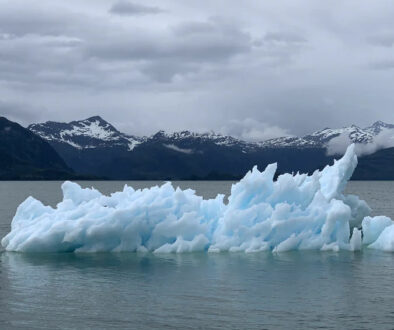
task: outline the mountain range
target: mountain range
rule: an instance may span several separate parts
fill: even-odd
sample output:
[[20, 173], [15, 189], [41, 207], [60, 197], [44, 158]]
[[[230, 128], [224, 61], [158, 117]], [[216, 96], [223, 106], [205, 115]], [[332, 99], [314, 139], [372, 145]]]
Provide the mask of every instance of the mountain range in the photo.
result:
[[[337, 137], [345, 137], [350, 141], [362, 146], [372, 144], [384, 132], [394, 132], [394, 125], [378, 121], [364, 129], [354, 125], [336, 129], [326, 128], [302, 137], [288, 136], [257, 142], [249, 142], [229, 136], [213, 133], [198, 133], [187, 131], [171, 133], [160, 131], [150, 136], [136, 136], [123, 133], [99, 116], [95, 116], [82, 120], [63, 123], [50, 121], [29, 126], [28, 130], [47, 141], [76, 173], [111, 179], [235, 179], [242, 176], [256, 164], [261, 169], [271, 162], [279, 162], [278, 173], [299, 171], [310, 173], [333, 161], [334, 155], [328, 155], [327, 148]], [[392, 148], [387, 148], [361, 158], [353, 179], [394, 179], [394, 168], [389, 156], [393, 153]]]
[[201, 142], [211, 142], [217, 145], [229, 147], [237, 146], [247, 151], [258, 149], [291, 147], [302, 148], [324, 148], [333, 139], [341, 135], [346, 135], [353, 143], [369, 143], [373, 142], [375, 137], [383, 131], [394, 129], [394, 125], [378, 121], [371, 125], [365, 128], [361, 128], [355, 125], [336, 129], [326, 128], [302, 137], [288, 136], [281, 137], [258, 142], [248, 142], [229, 136], [213, 133], [215, 132], [203, 133], [198, 133], [187, 131], [176, 132], [169, 134], [164, 131], [160, 131], [149, 137], [144, 136], [140, 137], [119, 132], [116, 128], [99, 116], [94, 116], [83, 120], [64, 123], [50, 121], [43, 123], [29, 125], [28, 129], [51, 143], [67, 144], [78, 149], [106, 148], [107, 147], [118, 147], [131, 151], [138, 145], [157, 139], [167, 140], [169, 142], [179, 143], [186, 140], [198, 140]]

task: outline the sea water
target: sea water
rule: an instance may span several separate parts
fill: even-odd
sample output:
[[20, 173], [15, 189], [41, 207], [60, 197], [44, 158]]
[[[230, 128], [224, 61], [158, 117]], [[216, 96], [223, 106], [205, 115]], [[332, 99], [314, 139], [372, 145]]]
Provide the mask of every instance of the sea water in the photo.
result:
[[[331, 252], [309, 251], [278, 253], [264, 252], [251, 254], [239, 253], [206, 254], [202, 253], [160, 255], [131, 253], [73, 254], [27, 254], [0, 252], [0, 329], [24, 328], [28, 329], [41, 328], [53, 329], [58, 328], [134, 328], [138, 329], [149, 328], [243, 328], [247, 329], [278, 328], [383, 328], [392, 329], [394, 322], [394, 287], [392, 283], [394, 271], [394, 254], [365, 249], [361, 252]], [[0, 182], [0, 238], [10, 231], [10, 223], [17, 207], [27, 196], [32, 195], [46, 204], [54, 205], [61, 200], [60, 182]], [[354, 194], [367, 201], [375, 215], [384, 214], [394, 219], [394, 182], [349, 182], [346, 192]], [[229, 194], [231, 182], [184, 182], [173, 183], [183, 188], [191, 188], [206, 198], [211, 198], [220, 193]], [[83, 187], [94, 187], [106, 194], [120, 190], [125, 182], [80, 182]], [[126, 182], [135, 188], [154, 186], [159, 182]]]

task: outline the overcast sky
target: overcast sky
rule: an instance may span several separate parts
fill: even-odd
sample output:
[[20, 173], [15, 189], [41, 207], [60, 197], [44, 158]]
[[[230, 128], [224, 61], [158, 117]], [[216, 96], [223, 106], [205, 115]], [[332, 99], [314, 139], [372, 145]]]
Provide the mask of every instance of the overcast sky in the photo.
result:
[[100, 115], [121, 130], [133, 134], [150, 134], [160, 129], [171, 131], [187, 129], [199, 131], [213, 130], [253, 140], [259, 140], [289, 134], [302, 135], [321, 128], [354, 124], [366, 126], [377, 120], [394, 122], [394, 1], [333, 0], [329, 1], [301, 0], [250, 1], [208, 0], [167, 1], [53, 0], [0, 0], [0, 114], [24, 124], [49, 120], [67, 121]]

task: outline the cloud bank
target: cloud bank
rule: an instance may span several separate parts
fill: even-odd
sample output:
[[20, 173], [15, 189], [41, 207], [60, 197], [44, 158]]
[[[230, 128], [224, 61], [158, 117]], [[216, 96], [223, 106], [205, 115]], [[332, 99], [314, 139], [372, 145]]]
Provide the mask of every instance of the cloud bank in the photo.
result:
[[151, 6], [146, 6], [141, 4], [125, 1], [118, 1], [112, 5], [109, 11], [110, 13], [120, 15], [126, 15], [124, 16], [133, 15], [140, 15], [157, 14], [163, 12], [163, 10], [157, 7]]
[[220, 130], [221, 134], [233, 136], [247, 141], [257, 142], [266, 140], [290, 135], [289, 132], [277, 126], [272, 125], [262, 122], [260, 122], [252, 118], [248, 118], [241, 120], [230, 120], [227, 125], [222, 127]]
[[[236, 131], [241, 136], [252, 139], [280, 134], [304, 135], [323, 127], [340, 127], [355, 123], [362, 126], [379, 119], [388, 122], [394, 122], [392, 86], [394, 82], [393, 69], [394, 3], [349, 0], [338, 2], [321, 2], [281, 0], [277, 2], [250, 0], [228, 4], [220, 0], [209, 1], [133, 0], [62, 1], [58, 0], [0, 0], [0, 76], [1, 98], [12, 104], [24, 105], [24, 110], [16, 111], [14, 117], [24, 123], [31, 123], [42, 117], [38, 112], [46, 108], [45, 120], [69, 121], [99, 114], [123, 131], [138, 135], [150, 134], [162, 129], [171, 131], [187, 129], [192, 130]], [[261, 124], [242, 123], [249, 118]]]

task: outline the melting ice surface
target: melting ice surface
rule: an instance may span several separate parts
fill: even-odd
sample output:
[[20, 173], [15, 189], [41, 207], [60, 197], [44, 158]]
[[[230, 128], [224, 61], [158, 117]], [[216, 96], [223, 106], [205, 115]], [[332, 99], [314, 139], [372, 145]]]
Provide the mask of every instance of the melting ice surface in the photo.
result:
[[32, 252], [91, 252], [150, 251], [158, 253], [205, 251], [211, 252], [230, 251], [253, 252], [267, 250], [278, 252], [298, 249], [345, 250], [359, 250], [364, 243], [371, 248], [394, 251], [394, 225], [392, 220], [384, 216], [371, 218], [369, 206], [356, 196], [342, 193], [357, 164], [354, 146], [350, 146], [342, 159], [309, 176], [305, 174], [283, 174], [274, 181], [277, 164], [270, 164], [262, 173], [255, 167], [240, 181], [232, 186], [228, 203], [224, 203], [224, 195], [219, 195], [214, 199], [205, 200], [192, 190], [175, 189], [170, 183], [141, 190], [126, 186], [122, 191], [106, 196], [94, 189], [83, 189], [75, 183], [67, 182], [62, 184], [63, 200], [54, 209], [31, 197], [27, 198], [18, 208], [11, 225], [11, 232], [1, 240], [2, 246], [9, 251]]

